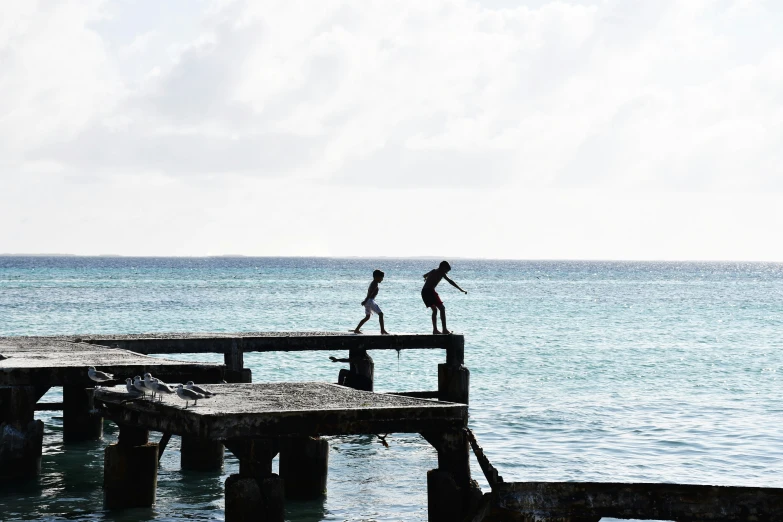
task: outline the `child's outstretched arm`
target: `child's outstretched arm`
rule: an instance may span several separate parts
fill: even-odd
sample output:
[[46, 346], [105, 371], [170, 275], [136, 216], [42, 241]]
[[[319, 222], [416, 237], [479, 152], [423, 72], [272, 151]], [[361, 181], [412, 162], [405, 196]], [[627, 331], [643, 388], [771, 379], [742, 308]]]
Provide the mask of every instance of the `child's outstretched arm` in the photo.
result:
[[464, 290], [460, 287], [453, 281], [451, 279], [444, 275], [444, 279], [450, 283], [453, 286], [464, 293], [465, 294], [467, 294], [467, 291]]

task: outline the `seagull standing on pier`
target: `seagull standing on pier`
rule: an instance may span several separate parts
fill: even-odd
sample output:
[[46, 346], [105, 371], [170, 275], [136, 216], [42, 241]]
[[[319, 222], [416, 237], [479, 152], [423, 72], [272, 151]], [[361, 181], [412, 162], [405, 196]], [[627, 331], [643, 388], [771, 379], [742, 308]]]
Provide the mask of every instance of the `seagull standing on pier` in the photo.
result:
[[155, 398], [157, 387], [158, 379], [154, 377], [148, 372], [144, 374], [143, 380], [145, 387], [151, 391], [153, 399]]
[[108, 373], [96, 370], [92, 365], [88, 369], [88, 375], [90, 379], [98, 383], [102, 383], [114, 380], [114, 376]]
[[183, 386], [187, 389], [192, 390], [208, 398], [214, 396], [216, 394], [205, 389], [197, 385], [192, 381], [189, 381]]
[[188, 402], [193, 401], [196, 406], [198, 399], [206, 398], [207, 396], [194, 390], [195, 389], [186, 388], [181, 384], [177, 386], [176, 392], [179, 397], [186, 402], [186, 410], [188, 407]]
[[160, 380], [156, 379], [155, 382], [155, 388], [157, 392], [158, 398], [161, 402], [163, 394], [170, 395], [175, 393], [175, 389]]
[[135, 376], [133, 382], [134, 388], [141, 393], [144, 398], [146, 396], [146, 392], [149, 391], [145, 383], [141, 378], [139, 375]]
[[136, 388], [133, 380], [129, 377], [125, 380], [126, 382], [126, 388], [127, 392], [131, 394], [136, 395], [141, 392]]

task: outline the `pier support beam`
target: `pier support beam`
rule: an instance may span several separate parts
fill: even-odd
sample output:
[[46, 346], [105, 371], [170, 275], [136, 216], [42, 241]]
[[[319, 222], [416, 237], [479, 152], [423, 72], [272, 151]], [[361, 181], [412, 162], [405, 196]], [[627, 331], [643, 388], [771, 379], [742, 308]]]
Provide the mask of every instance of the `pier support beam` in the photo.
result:
[[226, 522], [285, 522], [284, 497], [284, 482], [278, 475], [271, 473], [272, 460], [278, 451], [277, 441], [268, 439], [253, 439], [255, 440], [227, 441], [226, 445], [240, 461], [240, 472], [227, 478], [225, 484], [225, 512]]
[[332, 359], [338, 362], [349, 362], [349, 370], [340, 370], [338, 377], [338, 384], [355, 389], [367, 391], [373, 391], [374, 387], [374, 361], [364, 349], [350, 349], [348, 359]]
[[100, 440], [103, 435], [103, 418], [91, 414], [94, 407], [93, 399], [94, 389], [76, 385], [63, 386], [63, 441], [67, 443], [80, 442], [90, 440]]
[[35, 405], [39, 396], [35, 388], [31, 386], [0, 386], [0, 481], [35, 478], [40, 474], [43, 436], [43, 422], [39, 420], [34, 420]]
[[109, 445], [105, 450], [104, 457], [104, 506], [108, 509], [117, 509], [137, 507], [150, 507], [155, 503], [156, 495], [158, 460], [158, 444], [149, 442], [149, 432], [145, 429], [120, 424], [120, 431], [118, 443]]
[[446, 432], [436, 433], [422, 433], [423, 437], [438, 450], [438, 469], [430, 470], [427, 477], [428, 489], [428, 522], [443, 522], [463, 519], [466, 515], [475, 511], [481, 501], [482, 493], [477, 483], [470, 478], [469, 455], [469, 448], [467, 434], [462, 430], [451, 430]]
[[248, 368], [244, 368], [244, 363], [243, 358], [244, 352], [240, 340], [233, 339], [229, 351], [224, 353], [224, 362], [226, 366], [225, 377], [226, 382], [233, 383], [252, 383], [252, 371]]
[[218, 471], [223, 469], [224, 457], [224, 447], [222, 441], [215, 441], [192, 436], [182, 436], [181, 441], [181, 467], [183, 470], [202, 471]]
[[321, 498], [325, 495], [327, 487], [329, 447], [328, 441], [317, 437], [287, 439], [281, 442], [279, 467], [280, 475], [285, 484], [286, 499], [309, 500]]

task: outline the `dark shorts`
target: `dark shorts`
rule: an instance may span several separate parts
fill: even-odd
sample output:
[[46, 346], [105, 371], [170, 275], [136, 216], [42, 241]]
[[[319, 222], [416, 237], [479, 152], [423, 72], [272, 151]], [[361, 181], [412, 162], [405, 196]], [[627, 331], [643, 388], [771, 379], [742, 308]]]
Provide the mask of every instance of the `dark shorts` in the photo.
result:
[[436, 291], [432, 288], [422, 288], [421, 295], [423, 300], [426, 307], [439, 306], [443, 304], [439, 296]]

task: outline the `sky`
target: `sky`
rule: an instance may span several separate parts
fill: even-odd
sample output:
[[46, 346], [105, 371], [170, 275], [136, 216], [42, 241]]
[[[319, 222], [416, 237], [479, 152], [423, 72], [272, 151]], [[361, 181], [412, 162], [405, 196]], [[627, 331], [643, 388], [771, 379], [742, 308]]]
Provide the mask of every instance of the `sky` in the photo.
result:
[[525, 259], [783, 260], [783, 2], [772, 0], [364, 0], [274, 1], [208, 0], [68, 1], [3, 0], [0, 4], [0, 253], [65, 253], [91, 255], [419, 256]]

